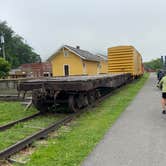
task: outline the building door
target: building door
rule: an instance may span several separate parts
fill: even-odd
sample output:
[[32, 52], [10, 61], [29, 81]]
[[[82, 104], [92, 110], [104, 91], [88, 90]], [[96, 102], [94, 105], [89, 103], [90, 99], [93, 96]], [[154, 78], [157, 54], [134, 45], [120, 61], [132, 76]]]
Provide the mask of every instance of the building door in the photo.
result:
[[65, 76], [69, 76], [69, 66], [68, 65], [64, 65], [64, 72]]

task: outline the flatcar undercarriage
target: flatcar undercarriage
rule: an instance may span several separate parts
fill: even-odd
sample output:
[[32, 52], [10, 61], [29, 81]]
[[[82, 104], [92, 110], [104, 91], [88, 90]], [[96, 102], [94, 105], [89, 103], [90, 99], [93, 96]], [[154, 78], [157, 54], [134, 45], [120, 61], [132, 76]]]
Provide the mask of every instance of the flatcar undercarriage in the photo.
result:
[[21, 82], [18, 86], [18, 92], [25, 91], [23, 92], [32, 91], [32, 102], [35, 107], [41, 112], [47, 112], [53, 110], [57, 110], [55, 109], [59, 106], [66, 106], [70, 112], [76, 112], [82, 108], [87, 107], [85, 106], [91, 105], [97, 100], [101, 97], [100, 96], [106, 93], [112, 89], [116, 88], [125, 84], [131, 79], [131, 75], [129, 74], [118, 74], [114, 75], [108, 75], [92, 76], [62, 77], [46, 79], [36, 80], [31, 80], [23, 82]]
[[70, 112], [76, 112], [80, 109], [89, 105], [93, 104], [95, 100], [97, 100], [100, 96], [101, 95], [99, 90], [97, 89], [92, 90], [87, 92], [81, 91], [77, 92], [71, 91], [66, 92], [64, 91], [53, 91], [47, 90], [43, 92], [42, 88], [37, 90], [33, 90], [32, 95], [32, 100], [33, 104], [36, 108], [42, 112], [50, 111], [54, 109], [59, 106], [64, 106], [68, 107]]

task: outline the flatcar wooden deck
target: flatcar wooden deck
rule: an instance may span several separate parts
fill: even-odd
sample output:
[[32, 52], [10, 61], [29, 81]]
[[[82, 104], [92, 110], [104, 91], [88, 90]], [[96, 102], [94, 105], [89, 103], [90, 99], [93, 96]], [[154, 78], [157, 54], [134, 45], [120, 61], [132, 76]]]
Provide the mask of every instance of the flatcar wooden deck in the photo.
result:
[[30, 80], [23, 82], [20, 83], [18, 87], [18, 90], [21, 91], [21, 90], [26, 91], [43, 88], [48, 89], [60, 90], [69, 91], [89, 91], [89, 90], [101, 87], [108, 87], [113, 88], [118, 86], [123, 83], [128, 79], [130, 78], [130, 74], [108, 74], [110, 75], [105, 75], [87, 76], [75, 76], [63, 77], [49, 78]]

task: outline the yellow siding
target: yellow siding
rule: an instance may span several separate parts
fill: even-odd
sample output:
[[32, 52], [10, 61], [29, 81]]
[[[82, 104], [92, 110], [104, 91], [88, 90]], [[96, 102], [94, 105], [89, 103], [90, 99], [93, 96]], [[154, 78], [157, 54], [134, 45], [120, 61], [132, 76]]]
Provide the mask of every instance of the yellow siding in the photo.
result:
[[101, 66], [99, 74], [100, 72], [100, 74], [104, 74], [108, 73], [108, 62], [106, 61], [101, 61], [100, 64]]
[[97, 73], [98, 62], [90, 61], [83, 60], [83, 63], [87, 64], [86, 65], [86, 74], [89, 75], [96, 75]]
[[116, 47], [108, 48], [108, 72], [111, 73], [131, 73], [133, 75], [139, 75], [143, 73], [141, 73], [141, 69], [142, 61], [141, 56], [136, 49], [132, 46], [120, 46]]
[[[81, 58], [73, 53], [68, 51], [68, 56], [64, 56], [64, 52], [62, 48], [52, 59], [51, 61], [52, 67], [53, 76], [64, 76], [64, 66], [65, 64], [69, 65], [69, 75], [82, 75], [83, 73], [83, 67]], [[66, 50], [68, 49], [63, 49]]]
[[87, 64], [86, 65], [86, 73], [83, 74], [90, 75], [104, 74], [108, 73], [108, 65], [107, 61], [103, 61], [99, 62], [89, 61], [83, 60], [83, 63]]

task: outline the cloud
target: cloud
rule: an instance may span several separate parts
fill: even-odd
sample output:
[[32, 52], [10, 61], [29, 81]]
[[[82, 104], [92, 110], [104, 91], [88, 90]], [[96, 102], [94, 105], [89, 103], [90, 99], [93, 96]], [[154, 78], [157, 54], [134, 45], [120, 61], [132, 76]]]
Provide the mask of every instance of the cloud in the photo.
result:
[[165, 8], [166, 2], [161, 0], [156, 1], [152, 0], [124, 0], [101, 0], [72, 0], [68, 1], [64, 0], [59, 1], [57, 0], [40, 0], [36, 1], [18, 0], [13, 1], [9, 0], [4, 1], [0, 0], [1, 4], [0, 7], [1, 19], [7, 21], [9, 25], [13, 28], [15, 32], [24, 37], [29, 44], [42, 56], [42, 59], [46, 59], [57, 49], [64, 44], [73, 45], [71, 46], [79, 45], [84, 49], [94, 52], [107, 53], [107, 48], [112, 46], [121, 45], [134, 45], [142, 55], [144, 60], [147, 61], [166, 54], [165, 43], [165, 34], [166, 25], [165, 20], [166, 12]]

